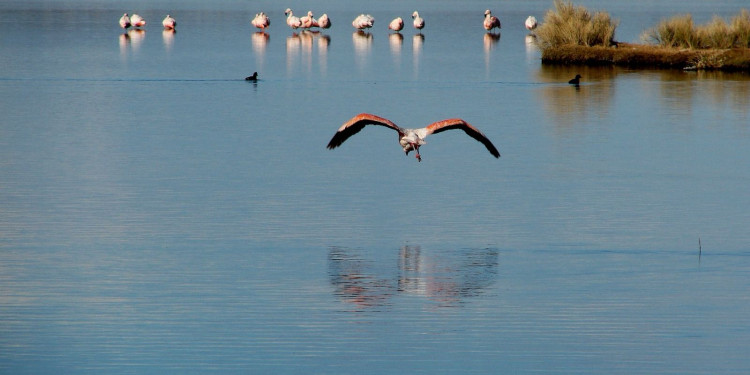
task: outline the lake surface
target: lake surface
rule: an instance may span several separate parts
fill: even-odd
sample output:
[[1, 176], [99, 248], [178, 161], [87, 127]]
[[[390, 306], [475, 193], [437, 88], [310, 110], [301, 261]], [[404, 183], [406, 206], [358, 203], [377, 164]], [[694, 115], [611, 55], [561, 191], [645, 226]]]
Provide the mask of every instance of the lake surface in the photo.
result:
[[[750, 358], [750, 75], [709, 72], [658, 71], [542, 65], [522, 23], [529, 14], [541, 19], [552, 1], [404, 1], [362, 2], [128, 1], [5, 1], [0, 9], [0, 374], [455, 374], [748, 374]], [[431, 136], [421, 151], [422, 163], [404, 155], [392, 130], [370, 126], [333, 151], [324, 147], [340, 125], [359, 112], [372, 112], [409, 128], [459, 116], [484, 131], [503, 155], [495, 160], [482, 145], [456, 130]], [[616, 40], [633, 41], [662, 18], [690, 12], [697, 23], [737, 14], [744, 1], [589, 1], [580, 3], [620, 19]], [[321, 33], [293, 32], [284, 24], [284, 8], [330, 15], [334, 27]], [[143, 14], [148, 23], [143, 31], [123, 32], [116, 23], [123, 12]], [[488, 35], [480, 26], [487, 7], [502, 20], [502, 34]], [[355, 33], [350, 20], [364, 11], [377, 19], [370, 33]], [[273, 21], [265, 35], [251, 28], [249, 21], [261, 10]], [[410, 14], [417, 8], [427, 23], [420, 36], [411, 28]], [[168, 12], [178, 20], [177, 33], [162, 32], [160, 21]], [[407, 24], [400, 36], [387, 33], [387, 23], [399, 15]], [[584, 77], [578, 89], [565, 84], [577, 72]], [[243, 80], [255, 70], [262, 78], [256, 84]]]

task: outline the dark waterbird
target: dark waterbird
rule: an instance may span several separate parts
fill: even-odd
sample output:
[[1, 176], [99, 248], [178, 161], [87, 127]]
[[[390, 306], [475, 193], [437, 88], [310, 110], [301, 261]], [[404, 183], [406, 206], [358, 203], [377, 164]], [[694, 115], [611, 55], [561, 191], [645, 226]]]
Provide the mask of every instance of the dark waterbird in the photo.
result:
[[254, 72], [253, 75], [249, 76], [244, 79], [247, 81], [254, 81], [254, 82], [258, 80], [258, 73], [256, 72]]
[[398, 126], [389, 120], [372, 114], [362, 113], [355, 116], [342, 125], [331, 139], [327, 146], [328, 149], [333, 149], [339, 146], [350, 137], [360, 131], [367, 125], [378, 125], [387, 127], [397, 131], [399, 138], [399, 143], [407, 155], [411, 151], [415, 151], [417, 160], [421, 162], [421, 156], [418, 149], [427, 142], [423, 141], [428, 135], [452, 129], [459, 129], [464, 131], [468, 135], [485, 145], [487, 149], [494, 157], [499, 158], [500, 154], [493, 144], [483, 133], [473, 126], [461, 119], [456, 118], [439, 121], [422, 128], [414, 129], [406, 129]]
[[580, 80], [580, 78], [582, 78], [580, 74], [577, 74], [574, 78], [568, 81], [568, 83], [572, 85], [579, 86]]

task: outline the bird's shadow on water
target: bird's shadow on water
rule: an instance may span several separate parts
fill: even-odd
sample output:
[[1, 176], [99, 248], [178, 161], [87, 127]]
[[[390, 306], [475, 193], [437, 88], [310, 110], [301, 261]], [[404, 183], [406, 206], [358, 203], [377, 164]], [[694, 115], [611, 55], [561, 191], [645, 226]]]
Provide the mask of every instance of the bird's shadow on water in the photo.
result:
[[383, 310], [393, 305], [396, 296], [401, 295], [425, 298], [439, 307], [451, 307], [458, 306], [484, 293], [497, 280], [499, 252], [493, 248], [472, 248], [437, 252], [423, 249], [418, 245], [406, 245], [385, 257], [379, 257], [364, 250], [342, 247], [331, 247], [328, 254], [328, 272], [334, 295], [349, 306], [348, 310], [359, 311]]

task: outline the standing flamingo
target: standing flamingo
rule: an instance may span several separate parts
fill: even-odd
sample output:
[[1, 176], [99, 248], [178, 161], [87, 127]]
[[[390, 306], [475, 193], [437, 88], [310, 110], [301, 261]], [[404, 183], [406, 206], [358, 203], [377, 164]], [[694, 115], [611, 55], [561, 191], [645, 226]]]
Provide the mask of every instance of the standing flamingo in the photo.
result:
[[425, 27], [425, 23], [424, 19], [420, 17], [417, 11], [414, 11], [413, 16], [412, 14], [414, 28], [415, 28], [421, 32], [421, 29]]
[[307, 15], [300, 17], [301, 27], [301, 28], [305, 29], [309, 29], [313, 27], [318, 27], [319, 25], [317, 20], [313, 17], [313, 13], [312, 11], [308, 11]]
[[370, 28], [374, 25], [374, 18], [370, 15], [361, 14], [355, 18], [352, 23], [353, 27], [354, 27], [359, 30]]
[[124, 13], [122, 17], [119, 19], [119, 23], [120, 27], [126, 30], [132, 26], [131, 21], [127, 13]]
[[292, 10], [288, 7], [285, 12], [285, 15], [287, 15], [287, 21], [288, 26], [294, 30], [295, 30], [300, 27], [301, 27], [301, 22], [299, 17], [294, 16]]
[[327, 14], [323, 14], [317, 21], [318, 24], [321, 29], [327, 29], [331, 27], [331, 22]]
[[459, 129], [464, 131], [468, 135], [485, 145], [487, 149], [494, 157], [499, 158], [500, 153], [486, 136], [475, 127], [461, 119], [456, 118], [439, 121], [422, 128], [414, 129], [406, 129], [398, 126], [389, 120], [372, 114], [362, 113], [355, 116], [342, 125], [331, 139], [327, 146], [328, 149], [333, 149], [339, 146], [350, 137], [360, 131], [367, 125], [379, 125], [387, 127], [397, 131], [399, 138], [399, 143], [407, 155], [411, 151], [415, 151], [417, 160], [421, 162], [421, 156], [419, 153], [419, 148], [426, 143], [424, 139], [431, 134], [453, 129]]
[[175, 29], [176, 25], [177, 24], [175, 19], [168, 14], [164, 19], [163, 18], [162, 24], [165, 29], [171, 30]]
[[141, 27], [146, 25], [146, 21], [141, 16], [137, 14], [133, 14], [130, 18], [132, 26], [135, 27]]
[[400, 17], [398, 17], [391, 21], [391, 22], [388, 27], [391, 30], [398, 32], [402, 30], [404, 25], [403, 19]]
[[499, 29], [501, 28], [501, 24], [498, 18], [492, 15], [490, 10], [488, 9], [487, 9], [484, 14], [485, 14], [485, 18], [483, 23], [483, 27], [488, 31], [490, 31], [495, 28]]
[[534, 16], [530, 16], [526, 19], [525, 23], [525, 27], [530, 31], [534, 30], [537, 26], [537, 20]]
[[265, 29], [266, 28], [270, 26], [270, 18], [263, 12], [259, 12], [261, 13], [256, 14], [254, 18], [251, 22], [251, 24], [255, 27], [260, 29], [264, 31]]

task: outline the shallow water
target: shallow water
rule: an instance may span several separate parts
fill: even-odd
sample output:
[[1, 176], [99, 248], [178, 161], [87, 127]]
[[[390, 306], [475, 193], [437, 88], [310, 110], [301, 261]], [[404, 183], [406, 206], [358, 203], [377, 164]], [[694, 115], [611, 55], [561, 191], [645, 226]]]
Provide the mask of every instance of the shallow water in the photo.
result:
[[[744, 374], [750, 370], [746, 347], [750, 344], [749, 277], [750, 76], [741, 74], [544, 66], [521, 24], [529, 13], [541, 18], [552, 2], [380, 2], [364, 6], [350, 2], [290, 3], [291, 8], [329, 14], [335, 26], [323, 33], [292, 33], [275, 2], [130, 2], [127, 7], [94, 0], [69, 2], [7, 2], [0, 5], [0, 283], [0, 373], [300, 373], [605, 373]], [[458, 131], [430, 136], [420, 162], [404, 156], [391, 130], [368, 127], [334, 151], [324, 147], [340, 124], [360, 112], [374, 112], [408, 128], [459, 116], [482, 130], [503, 154], [497, 161], [481, 145]], [[617, 40], [637, 41], [641, 31], [664, 17], [690, 11], [698, 22], [736, 13], [743, 3], [663, 2], [583, 2], [620, 18]], [[116, 20], [125, 12], [137, 11], [149, 21], [144, 32], [123, 33]], [[480, 25], [487, 6], [503, 21], [502, 35], [488, 36]], [[368, 33], [355, 33], [349, 22], [362, 11], [374, 14], [377, 26]], [[249, 19], [263, 9], [273, 20], [266, 35], [250, 30]], [[420, 37], [408, 26], [412, 10], [418, 9], [428, 24]], [[396, 15], [408, 22], [400, 37], [387, 34], [386, 25]], [[177, 33], [164, 33], [158, 23], [168, 12], [178, 19]], [[585, 78], [578, 90], [564, 83], [578, 72]], [[242, 80], [258, 70], [259, 83]]]

